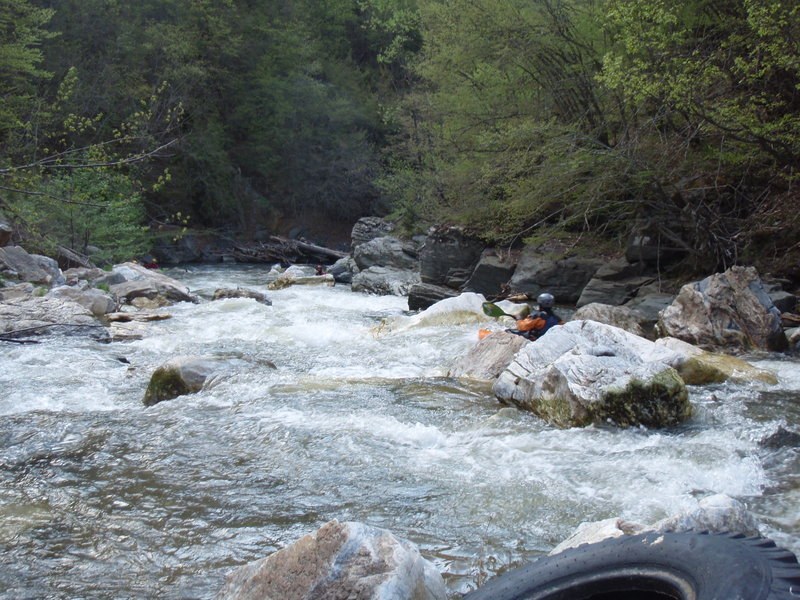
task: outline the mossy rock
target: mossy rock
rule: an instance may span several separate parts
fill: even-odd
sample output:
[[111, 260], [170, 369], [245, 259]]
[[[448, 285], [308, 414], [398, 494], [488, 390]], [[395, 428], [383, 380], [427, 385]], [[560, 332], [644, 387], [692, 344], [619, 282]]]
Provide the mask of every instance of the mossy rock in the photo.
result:
[[143, 399], [144, 405], [149, 407], [163, 401], [173, 399], [183, 395], [199, 392], [210, 378], [216, 376], [225, 363], [212, 358], [194, 357], [188, 356], [174, 358], [156, 369], [153, 373]]
[[628, 427], [642, 425], [655, 428], [678, 425], [691, 417], [692, 411], [684, 381], [674, 369], [666, 368], [647, 381], [633, 379], [623, 388], [610, 388], [605, 391], [602, 401], [591, 405], [593, 421], [598, 422], [610, 420], [619, 427]]
[[749, 382], [756, 381], [772, 385], [778, 384], [778, 380], [775, 374], [769, 371], [758, 368], [736, 357], [714, 353], [704, 352], [704, 353], [689, 357], [678, 369], [679, 374], [688, 385], [705, 385], [724, 382], [730, 380], [736, 382]]

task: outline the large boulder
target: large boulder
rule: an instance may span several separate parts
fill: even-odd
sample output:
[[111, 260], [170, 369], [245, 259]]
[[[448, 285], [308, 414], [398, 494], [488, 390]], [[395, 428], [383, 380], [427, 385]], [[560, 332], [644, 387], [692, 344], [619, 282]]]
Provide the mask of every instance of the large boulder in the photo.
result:
[[410, 289], [408, 295], [408, 304], [409, 310], [423, 310], [442, 300], [459, 295], [458, 291], [451, 288], [442, 286], [425, 283], [419, 283], [413, 285]]
[[701, 281], [683, 286], [672, 304], [662, 312], [658, 327], [661, 335], [674, 337], [707, 349], [719, 348], [725, 351], [743, 351], [758, 350], [781, 351], [787, 349], [788, 343], [782, 327], [780, 313], [773, 304], [754, 268], [733, 267], [726, 272], [713, 275]]
[[341, 523], [334, 520], [289, 546], [265, 558], [245, 565], [229, 575], [224, 586], [216, 596], [216, 600], [308, 600], [312, 599], [395, 600], [445, 600], [447, 596], [443, 579], [432, 563], [423, 558], [416, 547], [385, 530], [354, 522]]
[[389, 236], [395, 229], [394, 224], [381, 218], [371, 216], [361, 218], [354, 224], [351, 235], [351, 247], [353, 250], [359, 245], [376, 238]]
[[358, 245], [353, 252], [353, 257], [359, 269], [364, 270], [374, 266], [385, 267], [390, 267], [398, 269], [415, 270], [419, 269], [419, 259], [415, 245], [411, 242], [403, 241], [397, 238], [388, 236], [373, 239]]
[[625, 306], [620, 306], [597, 303], [592, 303], [580, 307], [573, 315], [572, 320], [590, 320], [614, 326], [623, 329], [628, 332], [641, 337], [645, 337], [644, 330], [641, 324], [645, 319], [644, 315]]
[[[112, 275], [114, 281], [123, 281], [109, 285], [112, 294], [121, 301], [125, 299], [129, 304], [134, 298], [146, 298], [152, 300], [160, 298], [168, 303], [177, 302], [198, 302], [198, 298], [184, 285], [180, 282], [152, 269], [148, 269], [136, 263], [128, 262], [117, 265], [113, 268]], [[96, 285], [99, 280], [95, 280]]]
[[623, 427], [643, 425], [647, 427], [663, 427], [677, 425], [692, 416], [686, 386], [678, 374], [669, 364], [676, 360], [676, 355], [668, 349], [618, 328], [591, 321], [573, 321], [551, 329], [537, 341], [523, 346], [511, 364], [498, 378], [492, 389], [499, 400], [532, 412], [555, 426], [564, 427], [611, 423]]
[[531, 297], [536, 297], [539, 293], [548, 292], [554, 295], [558, 304], [573, 304], [578, 301], [583, 290], [598, 269], [604, 262], [599, 259], [567, 258], [558, 260], [542, 256], [535, 248], [528, 248], [522, 252], [513, 276], [509, 283], [510, 293], [526, 293]]
[[379, 333], [397, 332], [421, 327], [442, 326], [452, 326], [470, 323], [485, 323], [491, 319], [483, 313], [482, 305], [485, 299], [481, 294], [463, 293], [458, 296], [442, 300], [421, 312], [412, 316], [402, 315], [385, 318], [378, 329]]
[[469, 279], [464, 286], [463, 291], [479, 293], [489, 297], [496, 297], [502, 294], [514, 274], [517, 264], [517, 255], [510, 253], [500, 253], [495, 249], [486, 249], [482, 253]]
[[8, 301], [0, 305], [0, 334], [4, 337], [19, 338], [32, 336], [53, 334], [77, 336], [87, 336], [100, 341], [106, 342], [110, 340], [108, 331], [87, 308], [69, 299], [53, 297], [42, 297], [34, 296]]
[[57, 298], [68, 299], [81, 305], [88, 309], [94, 316], [99, 317], [114, 312], [117, 308], [117, 302], [111, 295], [106, 293], [99, 289], [91, 288], [85, 285], [67, 286], [61, 286], [51, 289], [46, 296]]
[[524, 337], [503, 331], [495, 331], [481, 340], [471, 349], [467, 355], [457, 360], [450, 370], [448, 376], [452, 377], [491, 381], [497, 378], [511, 363], [519, 350], [530, 341]]
[[359, 272], [360, 270], [352, 256], [350, 256], [337, 260], [334, 264], [327, 268], [327, 273], [334, 277], [335, 283], [352, 284], [353, 276]]
[[420, 282], [419, 275], [417, 271], [389, 267], [373, 266], [361, 271], [354, 276], [351, 286], [352, 291], [380, 295], [390, 295], [407, 296], [414, 285]]
[[461, 227], [443, 226], [431, 229], [419, 254], [420, 274], [423, 283], [448, 287], [454, 289], [462, 288], [471, 274], [484, 248], [484, 243], [467, 235]]
[[0, 273], [4, 278], [13, 279], [24, 282], [28, 282], [50, 286], [55, 285], [62, 285], [66, 281], [56, 261], [44, 256], [30, 254], [21, 247], [17, 246], [0, 247]]
[[577, 303], [578, 308], [593, 303], [612, 305], [622, 305], [634, 297], [640, 288], [654, 282], [654, 277], [643, 272], [643, 263], [630, 264], [624, 259], [618, 259], [600, 266], [582, 291]]

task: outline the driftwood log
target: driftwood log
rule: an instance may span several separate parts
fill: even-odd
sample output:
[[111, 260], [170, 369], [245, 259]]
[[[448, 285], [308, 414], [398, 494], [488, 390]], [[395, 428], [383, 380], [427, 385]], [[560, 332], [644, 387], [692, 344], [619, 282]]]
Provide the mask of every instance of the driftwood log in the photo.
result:
[[242, 245], [233, 246], [233, 256], [237, 262], [246, 263], [270, 263], [279, 262], [283, 264], [313, 263], [330, 264], [349, 255], [347, 253], [327, 248], [299, 240], [294, 240], [277, 236], [270, 236], [269, 241], [246, 246]]

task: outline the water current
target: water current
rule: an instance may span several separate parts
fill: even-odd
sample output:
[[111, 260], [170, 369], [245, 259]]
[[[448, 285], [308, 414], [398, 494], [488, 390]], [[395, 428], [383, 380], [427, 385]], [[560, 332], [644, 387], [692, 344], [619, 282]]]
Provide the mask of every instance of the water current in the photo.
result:
[[[448, 367], [477, 341], [478, 324], [432, 325], [399, 331], [378, 331], [382, 319], [405, 314], [406, 298], [359, 295], [345, 287], [295, 287], [269, 293], [272, 307], [245, 298], [170, 306], [171, 319], [150, 324], [147, 337], [134, 342], [102, 344], [80, 337], [44, 337], [39, 345], [0, 345], [0, 598], [213, 598], [231, 569], [280, 549], [332, 519], [359, 521], [384, 528], [415, 543], [443, 574], [452, 599], [500, 571], [546, 553], [583, 523], [618, 516], [644, 524], [694, 508], [702, 497], [721, 492], [744, 502], [762, 525], [762, 534], [800, 554], [800, 456], [797, 448], [764, 448], [759, 442], [782, 426], [796, 430], [800, 419], [800, 361], [778, 355], [756, 357], [756, 365], [777, 372], [780, 384], [719, 385], [690, 389], [695, 415], [686, 425], [670, 430], [590, 428], [558, 430], [525, 413], [499, 405], [485, 385], [446, 378]], [[203, 391], [145, 409], [141, 400], [153, 369], [175, 355], [227, 356], [242, 368]], [[167, 271], [205, 299], [217, 288], [241, 286], [265, 290], [267, 268], [223, 265], [178, 268]]]

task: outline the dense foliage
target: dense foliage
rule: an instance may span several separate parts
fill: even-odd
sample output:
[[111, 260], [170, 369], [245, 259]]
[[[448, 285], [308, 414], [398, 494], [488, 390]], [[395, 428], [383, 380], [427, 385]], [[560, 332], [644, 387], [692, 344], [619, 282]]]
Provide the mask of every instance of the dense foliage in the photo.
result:
[[622, 244], [632, 230], [647, 231], [700, 264], [719, 266], [800, 255], [800, 226], [795, 177], [800, 153], [800, 6], [785, 0], [290, 0], [276, 3], [251, 0], [0, 0], [0, 206], [42, 245], [63, 244], [81, 251], [96, 244], [112, 259], [147, 247], [147, 224], [230, 228], [245, 236], [270, 228], [279, 217], [303, 214], [350, 222], [365, 214], [390, 212], [411, 231], [435, 222], [460, 222], [489, 241], [502, 244], [590, 234]]

